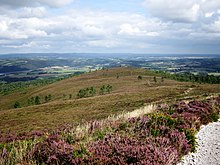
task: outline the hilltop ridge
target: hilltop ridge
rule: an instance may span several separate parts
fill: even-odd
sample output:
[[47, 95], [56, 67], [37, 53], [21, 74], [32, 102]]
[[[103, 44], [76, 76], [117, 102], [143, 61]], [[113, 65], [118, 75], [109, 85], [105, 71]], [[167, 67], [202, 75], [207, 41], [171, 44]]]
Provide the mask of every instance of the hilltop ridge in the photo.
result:
[[[142, 106], [147, 103], [169, 99], [176, 99], [187, 96], [204, 94], [207, 93], [215, 93], [220, 92], [219, 85], [200, 84], [196, 84], [188, 82], [180, 82], [162, 78], [162, 75], [149, 70], [126, 67], [118, 67], [120, 68], [105, 69], [83, 74], [69, 78], [47, 85], [39, 87], [32, 87], [6, 95], [1, 95], [0, 98], [1, 102], [0, 113], [1, 118], [0, 123], [0, 130], [3, 132], [11, 131], [20, 132], [56, 127], [65, 123], [69, 123], [74, 124], [81, 123], [95, 119], [99, 119], [125, 111], [126, 112], [131, 111]], [[78, 91], [92, 87], [96, 90], [92, 97], [77, 98]], [[112, 91], [100, 94], [101, 87], [111, 85]], [[32, 104], [28, 103], [32, 98], [39, 96], [39, 105]], [[22, 108], [14, 109], [14, 104], [17, 100], [20, 104]], [[50, 95], [50, 100], [46, 100], [44, 99]]]

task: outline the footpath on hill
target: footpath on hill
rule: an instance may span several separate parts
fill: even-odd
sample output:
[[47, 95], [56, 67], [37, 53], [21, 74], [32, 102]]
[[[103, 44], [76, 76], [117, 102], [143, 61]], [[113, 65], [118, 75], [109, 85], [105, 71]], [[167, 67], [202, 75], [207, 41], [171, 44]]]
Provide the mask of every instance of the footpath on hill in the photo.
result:
[[202, 126], [201, 130], [198, 132], [197, 137], [198, 147], [197, 145], [196, 151], [195, 153], [191, 153], [188, 155], [184, 156], [182, 162], [177, 165], [220, 165], [220, 120], [218, 120], [218, 122], [211, 123], [205, 126]]

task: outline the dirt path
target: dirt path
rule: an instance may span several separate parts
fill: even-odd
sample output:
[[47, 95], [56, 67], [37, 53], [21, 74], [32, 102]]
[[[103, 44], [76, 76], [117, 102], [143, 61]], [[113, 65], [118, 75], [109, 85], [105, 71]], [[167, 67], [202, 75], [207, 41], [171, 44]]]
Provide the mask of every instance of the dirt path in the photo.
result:
[[198, 146], [195, 153], [191, 153], [188, 155], [184, 156], [184, 157], [181, 163], [177, 164], [180, 165], [220, 165], [220, 120], [217, 122], [215, 122], [202, 127], [200, 131], [198, 132], [197, 137]]

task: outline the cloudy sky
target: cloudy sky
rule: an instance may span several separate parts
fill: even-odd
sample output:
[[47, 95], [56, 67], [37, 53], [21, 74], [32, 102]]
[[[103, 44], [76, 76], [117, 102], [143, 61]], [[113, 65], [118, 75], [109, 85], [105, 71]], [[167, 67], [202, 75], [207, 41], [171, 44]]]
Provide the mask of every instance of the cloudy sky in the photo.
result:
[[215, 53], [220, 53], [220, 0], [126, 0], [122, 1], [116, 0], [25, 0], [0, 0], [0, 53], [18, 53], [57, 52], [59, 53], [78, 52], [127, 53]]

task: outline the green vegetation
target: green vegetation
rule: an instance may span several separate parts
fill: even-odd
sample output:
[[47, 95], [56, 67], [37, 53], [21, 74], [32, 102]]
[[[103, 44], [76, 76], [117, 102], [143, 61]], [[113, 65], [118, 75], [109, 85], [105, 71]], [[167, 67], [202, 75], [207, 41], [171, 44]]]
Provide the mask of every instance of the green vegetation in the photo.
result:
[[93, 96], [96, 94], [96, 89], [93, 87], [87, 87], [89, 88], [82, 89], [81, 88], [77, 94], [77, 97], [80, 98], [92, 97]]
[[164, 76], [162, 77], [168, 78], [179, 81], [184, 82], [190, 82], [203, 83], [216, 84], [220, 84], [220, 76], [209, 75], [207, 74], [208, 75], [204, 74], [206, 75], [200, 74], [196, 75], [191, 73], [186, 72], [184, 73], [171, 74], [167, 72], [161, 71], [155, 71], [155, 73], [159, 73], [160, 74]]
[[155, 85], [157, 83], [157, 79], [154, 75], [154, 79], [153, 77], [154, 81]]
[[51, 101], [52, 97], [50, 93], [49, 95], [46, 95], [45, 98], [45, 102], [47, 102]]
[[21, 108], [20, 102], [18, 101], [16, 101], [14, 105], [14, 108]]
[[30, 97], [32, 98], [28, 99], [28, 106], [34, 105], [34, 99], [35, 101], [34, 97]]
[[[94, 71], [82, 75], [70, 77], [70, 78], [50, 84], [42, 86], [29, 88], [6, 95], [0, 95], [1, 104], [0, 111], [0, 129], [2, 134], [6, 134], [9, 130], [16, 133], [28, 132], [34, 130], [42, 130], [47, 128], [52, 129], [57, 127], [65, 123], [70, 124], [74, 124], [82, 123], [96, 119], [102, 119], [109, 116], [118, 114], [124, 111], [128, 112], [140, 107], [147, 103], [165, 101], [170, 101], [180, 99], [184, 97], [189, 98], [201, 97], [205, 94], [208, 95], [211, 93], [220, 93], [220, 88], [218, 84], [208, 85], [210, 84], [197, 84], [189, 82], [180, 82], [166, 78], [166, 80], [162, 83], [154, 83], [154, 75], [159, 81], [163, 75], [150, 70], [121, 67], [122, 68], [117, 68]], [[15, 101], [18, 101], [22, 107], [15, 111], [10, 110], [14, 108]], [[40, 104], [36, 106], [35, 99], [38, 95]], [[81, 97], [84, 99], [79, 99], [77, 95], [82, 88]], [[137, 76], [142, 76], [142, 81], [137, 81]], [[118, 74], [120, 78], [115, 78]]]
[[[91, 97], [95, 95], [96, 95], [96, 88], [92, 87], [88, 87], [83, 89], [82, 90], [81, 88], [77, 94], [77, 98], [82, 98]], [[100, 92], [99, 92], [101, 95], [108, 94], [112, 91], [112, 86], [108, 84], [109, 85], [102, 85], [100, 88]]]
[[[27, 100], [27, 105], [29, 106], [38, 105], [43, 103], [43, 100], [42, 102], [40, 96], [34, 96], [36, 97], [32, 97]], [[52, 96], [53, 95], [49, 94], [45, 96], [44, 99], [44, 103], [46, 103], [50, 101], [51, 101], [52, 97]]]
[[55, 82], [60, 81], [67, 78], [72, 77], [72, 74], [71, 76], [67, 76], [63, 77], [55, 78], [41, 79], [29, 81], [23, 82], [19, 82], [5, 83], [1, 83], [0, 81], [0, 94], [5, 95], [11, 94], [12, 93], [16, 91], [20, 91], [28, 88], [39, 87], [54, 83]]
[[142, 76], [139, 75], [138, 78], [138, 80], [142, 80]]
[[40, 99], [40, 97], [38, 96], [36, 96], [34, 101], [35, 105], [37, 105], [41, 104]]
[[[52, 66], [56, 60], [51, 63], [46, 60], [36, 68], [33, 68], [33, 72], [26, 71], [21, 73], [21, 75], [12, 74], [18, 79], [23, 76], [40, 76], [62, 75], [82, 69], [79, 73], [86, 71], [91, 72], [77, 76], [69, 76], [69, 78], [54, 78], [24, 82], [6, 83], [4, 82], [0, 83], [0, 100], [1, 104], [0, 111], [0, 164], [114, 164], [134, 164], [138, 162], [145, 164], [166, 164], [167, 161], [171, 164], [176, 164], [181, 157], [190, 151], [194, 151], [196, 146], [196, 139], [195, 134], [199, 130], [200, 126], [219, 119], [219, 109], [220, 99], [211, 97], [207, 100], [201, 101], [191, 101], [195, 99], [203, 99], [207, 96], [217, 96], [220, 92], [220, 76], [216, 76], [204, 74], [180, 73], [174, 74], [161, 71], [156, 71], [126, 67], [98, 70], [107, 63], [114, 66], [127, 64], [126, 61], [115, 59], [111, 60], [99, 59], [98, 62], [85, 59], [72, 60], [70, 64], [83, 65], [79, 68], [51, 67], [47, 67], [48, 63]], [[143, 113], [139, 114], [134, 110], [149, 103], [153, 103], [163, 107], [155, 111], [151, 110], [152, 114]], [[132, 66], [145, 67], [147, 62], [143, 60], [139, 61], [128, 61]], [[177, 100], [188, 100], [189, 103], [184, 101], [173, 104], [165, 104], [172, 103]], [[61, 60], [62, 65], [69, 60]], [[44, 68], [44, 70], [34, 70], [39, 67]], [[171, 154], [172, 160], [169, 159]]]
[[100, 89], [100, 94], [103, 95], [108, 93], [109, 94], [112, 90], [112, 86], [108, 84], [109, 85], [103, 85]]
[[[82, 125], [76, 127], [66, 125], [52, 131], [33, 132], [16, 136], [10, 134], [6, 137], [0, 135], [0, 156], [1, 154], [0, 164], [54, 164], [72, 164], [76, 165], [93, 164], [140, 164], [157, 164], [161, 165], [176, 164], [180, 161], [183, 156], [195, 151], [196, 143], [196, 133], [202, 125], [213, 122], [212, 115], [219, 112], [220, 104], [220, 97], [203, 100], [192, 100], [187, 103], [183, 101], [170, 104], [159, 104], [157, 108], [150, 112], [149, 110], [135, 111], [106, 119], [102, 120], [98, 120]], [[169, 115], [171, 108], [173, 114]]]

